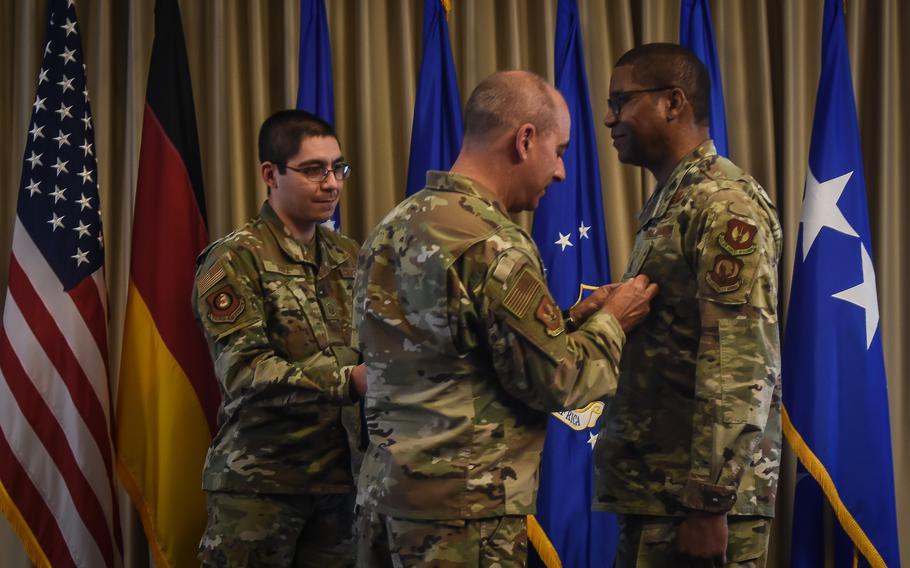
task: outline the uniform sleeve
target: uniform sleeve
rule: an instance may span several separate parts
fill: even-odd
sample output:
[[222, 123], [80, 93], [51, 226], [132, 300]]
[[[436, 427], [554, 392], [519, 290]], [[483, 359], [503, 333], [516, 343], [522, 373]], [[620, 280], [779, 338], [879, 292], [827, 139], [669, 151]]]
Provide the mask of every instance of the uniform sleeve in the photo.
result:
[[[503, 388], [530, 407], [541, 411], [552, 412], [574, 409], [614, 394], [617, 386], [619, 360], [626, 337], [615, 318], [609, 313], [599, 313], [592, 316], [572, 333], [566, 331], [562, 315], [546, 286], [536, 260], [520, 248], [509, 248], [481, 266], [486, 269], [473, 296], [483, 323], [482, 339], [490, 348], [496, 374]], [[466, 263], [472, 263], [469, 255]]]
[[197, 317], [207, 338], [215, 365], [215, 372], [228, 401], [241, 399], [264, 401], [273, 398], [277, 405], [290, 399], [298, 402], [321, 399], [338, 404], [353, 403], [350, 391], [350, 373], [357, 360], [357, 352], [348, 346], [337, 346], [317, 352], [301, 361], [289, 361], [278, 354], [270, 344], [266, 328], [262, 286], [249, 252], [221, 249], [209, 254], [197, 271], [193, 300]]
[[763, 438], [780, 373], [780, 358], [777, 313], [777, 265], [779, 254], [766, 213], [751, 204], [743, 192], [732, 189], [718, 191], [699, 213], [696, 224], [700, 232], [694, 260], [701, 328], [696, 367], [695, 405], [690, 475], [683, 493], [682, 506], [712, 512], [725, 512], [733, 507], [743, 472], [752, 466], [752, 457]]

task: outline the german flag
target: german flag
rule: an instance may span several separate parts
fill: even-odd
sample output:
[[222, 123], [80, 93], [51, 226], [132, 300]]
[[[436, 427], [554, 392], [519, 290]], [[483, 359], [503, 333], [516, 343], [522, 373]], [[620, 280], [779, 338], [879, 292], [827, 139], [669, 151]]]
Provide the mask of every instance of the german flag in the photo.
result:
[[207, 244], [206, 213], [191, 84], [178, 0], [156, 0], [155, 31], [144, 114], [133, 227], [131, 266], [118, 393], [115, 442], [118, 455], [118, 473], [140, 514], [156, 565], [161, 568], [199, 566], [194, 554], [206, 522], [205, 498], [201, 488], [201, 473], [207, 448], [215, 429], [220, 395], [205, 341], [194, 319], [190, 300], [196, 257]]

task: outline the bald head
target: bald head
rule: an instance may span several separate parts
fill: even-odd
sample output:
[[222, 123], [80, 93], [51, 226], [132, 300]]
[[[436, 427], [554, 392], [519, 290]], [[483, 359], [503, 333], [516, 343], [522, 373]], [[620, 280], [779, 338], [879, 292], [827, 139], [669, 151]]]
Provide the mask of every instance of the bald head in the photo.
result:
[[532, 123], [540, 134], [549, 133], [557, 124], [557, 109], [564, 104], [560, 94], [539, 75], [525, 71], [501, 71], [493, 74], [483, 80], [472, 93], [465, 108], [465, 142], [490, 140], [505, 130], [527, 123]]

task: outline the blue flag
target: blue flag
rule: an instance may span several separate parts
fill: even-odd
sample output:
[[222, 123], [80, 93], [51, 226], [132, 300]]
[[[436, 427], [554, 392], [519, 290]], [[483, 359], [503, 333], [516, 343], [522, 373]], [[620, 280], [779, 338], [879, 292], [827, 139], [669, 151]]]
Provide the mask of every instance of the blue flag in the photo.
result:
[[[324, 0], [301, 0], [298, 91], [296, 108], [312, 113], [326, 121], [335, 128], [334, 96], [330, 39]], [[340, 203], [332, 217], [325, 225], [336, 230], [340, 228]]]
[[834, 537], [835, 566], [853, 566], [854, 554], [865, 561], [860, 565], [899, 567], [899, 563], [887, 390], [860, 142], [841, 0], [827, 0], [824, 8], [821, 72], [817, 96], [806, 184], [797, 245], [783, 355], [784, 433], [799, 457], [794, 514], [791, 562], [795, 568], [825, 566], [823, 515], [825, 500], [831, 505], [838, 521]]
[[[607, 283], [610, 277], [595, 129], [584, 64], [577, 0], [560, 0], [558, 4], [555, 47], [556, 85], [566, 99], [571, 117], [571, 142], [564, 157], [566, 180], [551, 186], [535, 214], [532, 232], [546, 268], [549, 288], [562, 308], [568, 308], [579, 299], [582, 285], [597, 286]], [[529, 538], [545, 566], [600, 567], [611, 565], [618, 538], [615, 515], [591, 511], [593, 491], [593, 448], [604, 406], [600, 401], [573, 412], [556, 413], [550, 417], [542, 460], [536, 519], [529, 520]]]
[[681, 5], [680, 32], [680, 44], [695, 53], [707, 68], [711, 83], [710, 98], [711, 102], [710, 115], [710, 135], [714, 141], [717, 152], [723, 156], [729, 156], [723, 91], [722, 82], [708, 0], [682, 0]]
[[422, 60], [419, 72], [413, 121], [406, 194], [411, 195], [424, 187], [426, 172], [431, 169], [448, 170], [454, 162], [460, 150], [463, 132], [461, 106], [451, 48], [445, 10], [441, 0], [424, 0], [423, 50]]

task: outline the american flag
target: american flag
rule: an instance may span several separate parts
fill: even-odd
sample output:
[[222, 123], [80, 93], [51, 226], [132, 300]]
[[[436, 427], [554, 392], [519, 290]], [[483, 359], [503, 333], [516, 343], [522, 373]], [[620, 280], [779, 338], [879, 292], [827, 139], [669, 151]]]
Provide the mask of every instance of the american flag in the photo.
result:
[[104, 255], [93, 130], [80, 38], [73, 0], [50, 1], [47, 35], [23, 162], [0, 341], [0, 505], [36, 565], [103, 567], [122, 565], [122, 545], [113, 475], [110, 399], [107, 366], [106, 290], [103, 269]]

